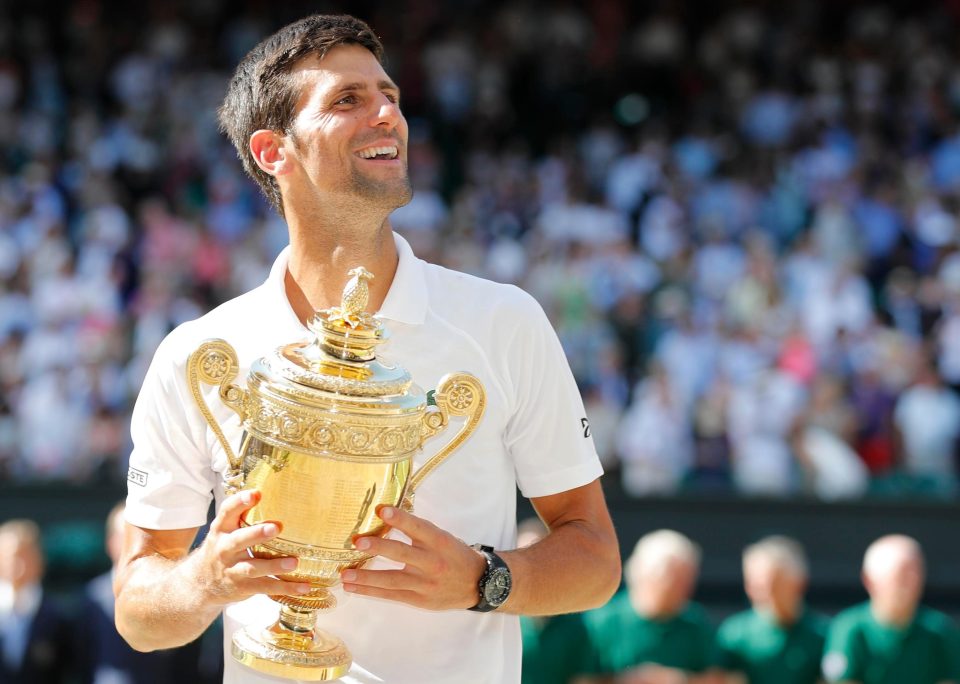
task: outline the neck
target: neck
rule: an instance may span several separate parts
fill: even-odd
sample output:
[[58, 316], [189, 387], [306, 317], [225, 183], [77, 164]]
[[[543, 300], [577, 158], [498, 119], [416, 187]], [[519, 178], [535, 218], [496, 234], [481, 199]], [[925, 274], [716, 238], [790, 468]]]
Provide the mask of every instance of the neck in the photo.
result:
[[391, 227], [385, 216], [374, 216], [364, 220], [349, 212], [312, 212], [309, 221], [287, 210], [291, 250], [285, 282], [286, 291], [294, 311], [303, 323], [307, 322], [315, 311], [339, 305], [343, 288], [349, 279], [348, 270], [361, 265], [376, 276], [369, 284], [369, 297], [368, 310], [374, 312], [379, 310], [388, 292], [397, 268], [398, 257]]
[[907, 627], [914, 619], [916, 612], [916, 606], [908, 610], [902, 610], [898, 611], [887, 609], [886, 610], [872, 602], [871, 605], [871, 612], [874, 619], [879, 624], [891, 627], [900, 628]]

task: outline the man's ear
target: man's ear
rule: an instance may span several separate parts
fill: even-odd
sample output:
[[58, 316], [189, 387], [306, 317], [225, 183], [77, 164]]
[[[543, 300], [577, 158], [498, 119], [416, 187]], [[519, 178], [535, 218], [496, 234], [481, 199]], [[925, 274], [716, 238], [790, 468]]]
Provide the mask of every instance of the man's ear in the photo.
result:
[[291, 170], [290, 158], [285, 137], [272, 130], [260, 129], [253, 133], [250, 138], [249, 145], [250, 151], [258, 167], [266, 173], [274, 177], [286, 174]]

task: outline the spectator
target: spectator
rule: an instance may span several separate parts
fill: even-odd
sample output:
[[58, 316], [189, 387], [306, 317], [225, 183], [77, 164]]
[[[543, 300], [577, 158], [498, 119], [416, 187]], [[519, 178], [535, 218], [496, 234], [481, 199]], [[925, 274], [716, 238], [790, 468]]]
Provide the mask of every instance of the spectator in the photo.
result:
[[39, 527], [33, 522], [26, 520], [12, 520], [0, 525], [0, 642], [2, 649], [0, 664], [0, 680], [6, 684], [59, 684], [65, 681], [72, 664], [71, 627], [60, 606], [44, 592], [41, 583], [44, 572], [44, 561]]
[[957, 482], [956, 467], [954, 461], [958, 436], [960, 436], [960, 400], [953, 391], [946, 387], [934, 369], [927, 362], [921, 362], [914, 382], [897, 400], [894, 413], [894, 420], [901, 439], [900, 460], [906, 473], [918, 479], [930, 489], [949, 495], [955, 493]]
[[795, 541], [786, 537], [772, 536], [746, 547], [743, 556], [744, 587], [752, 606], [750, 610], [729, 617], [719, 628], [717, 638], [721, 667], [727, 671], [726, 684], [816, 684], [820, 678], [820, 665], [827, 626], [826, 619], [808, 610], [803, 603], [809, 575], [806, 558], [802, 547]]
[[686, 402], [661, 366], [654, 364], [650, 377], [637, 388], [633, 406], [620, 424], [618, 436], [618, 449], [622, 463], [621, 476], [623, 488], [633, 496], [674, 493], [692, 466], [694, 457], [690, 413]]
[[923, 552], [916, 541], [904, 535], [889, 535], [874, 541], [865, 553], [862, 578], [870, 598], [869, 602], [849, 608], [836, 616], [830, 625], [823, 662], [823, 673], [828, 681], [850, 684], [935, 684], [960, 681], [960, 636], [954, 623], [944, 615], [920, 605], [925, 576]]
[[660, 530], [648, 534], [640, 539], [625, 566], [626, 590], [615, 596], [605, 607], [586, 613], [584, 617], [590, 650], [587, 681], [603, 681], [603, 677], [615, 677], [617, 682], [640, 684], [664, 684], [680, 681], [694, 683], [711, 681], [714, 652], [713, 631], [702, 608], [690, 601], [699, 574], [700, 548], [680, 533], [670, 530]]

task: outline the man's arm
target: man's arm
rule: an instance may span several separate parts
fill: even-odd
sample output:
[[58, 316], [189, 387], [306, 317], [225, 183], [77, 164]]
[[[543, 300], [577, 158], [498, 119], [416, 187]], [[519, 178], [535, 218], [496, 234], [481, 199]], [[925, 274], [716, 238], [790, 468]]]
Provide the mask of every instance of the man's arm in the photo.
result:
[[254, 594], [297, 594], [309, 590], [309, 585], [276, 579], [269, 576], [291, 571], [296, 565], [296, 559], [251, 559], [247, 552], [247, 548], [279, 534], [279, 524], [267, 523], [240, 528], [240, 515], [259, 501], [259, 492], [246, 490], [225, 499], [202, 544], [194, 552], [189, 552], [198, 528], [174, 530], [148, 530], [127, 524], [123, 552], [117, 566], [114, 589], [117, 598], [115, 616], [117, 630], [133, 648], [142, 652], [179, 646], [198, 638], [227, 604], [245, 599]]
[[[562, 493], [530, 499], [549, 531], [546, 537], [530, 547], [509, 551], [498, 551], [511, 570], [513, 585], [510, 596], [499, 611], [516, 614], [547, 615], [586, 610], [605, 604], [619, 586], [621, 567], [617, 540], [599, 482], [592, 483]], [[486, 566], [484, 559], [464, 542], [423, 519], [389, 506], [379, 512], [385, 522], [411, 537], [412, 544], [376, 537], [363, 537], [357, 541], [357, 547], [404, 564], [401, 570], [347, 570], [342, 573], [345, 591], [399, 601], [434, 610], [470, 608], [477, 603], [479, 578]]]

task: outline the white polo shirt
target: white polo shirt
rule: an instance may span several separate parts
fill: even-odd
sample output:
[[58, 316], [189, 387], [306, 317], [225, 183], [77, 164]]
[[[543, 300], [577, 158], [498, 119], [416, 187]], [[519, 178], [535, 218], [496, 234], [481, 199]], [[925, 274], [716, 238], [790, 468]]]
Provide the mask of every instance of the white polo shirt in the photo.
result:
[[[528, 498], [551, 495], [590, 483], [603, 473], [586, 425], [584, 408], [560, 344], [539, 304], [522, 290], [452, 271], [418, 260], [404, 239], [395, 236], [399, 257], [398, 269], [379, 314], [393, 336], [378, 352], [384, 359], [400, 363], [427, 392], [449, 371], [468, 371], [479, 378], [487, 392], [487, 409], [474, 435], [420, 485], [414, 512], [469, 543], [482, 543], [502, 550], [516, 547], [516, 487]], [[279, 346], [311, 336], [287, 301], [284, 286], [288, 250], [279, 255], [265, 284], [172, 331], [157, 350], [134, 409], [126, 520], [147, 529], [181, 529], [204, 525], [211, 497], [222, 500], [226, 455], [195, 405], [185, 379], [187, 356], [207, 338], [222, 337], [236, 349], [241, 367], [236, 382], [243, 384], [252, 362]], [[519, 681], [522, 654], [517, 616], [466, 611], [431, 611], [337, 591], [339, 607], [319, 616], [319, 625], [344, 639], [356, 664], [344, 681], [434, 684], [461, 682], [500, 684]], [[225, 645], [240, 625], [273, 621], [277, 605], [262, 595], [228, 607], [225, 612]], [[243, 432], [238, 416], [220, 402], [216, 388], [209, 387], [204, 396], [230, 442], [237, 449]], [[240, 666], [227, 655], [225, 682], [249, 684], [280, 681]], [[458, 428], [454, 424], [415, 455], [414, 468], [426, 462]], [[386, 567], [387, 561], [375, 558], [370, 567]]]

